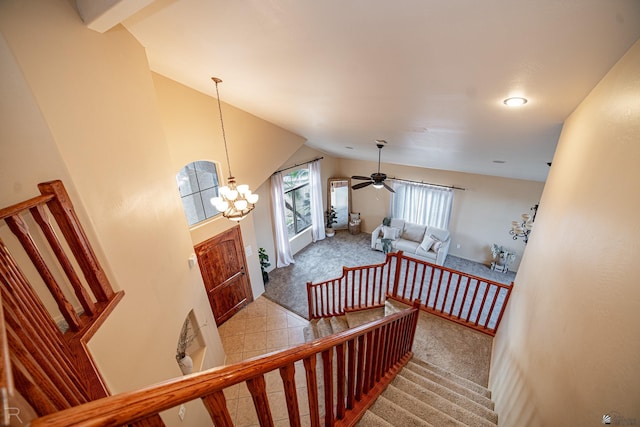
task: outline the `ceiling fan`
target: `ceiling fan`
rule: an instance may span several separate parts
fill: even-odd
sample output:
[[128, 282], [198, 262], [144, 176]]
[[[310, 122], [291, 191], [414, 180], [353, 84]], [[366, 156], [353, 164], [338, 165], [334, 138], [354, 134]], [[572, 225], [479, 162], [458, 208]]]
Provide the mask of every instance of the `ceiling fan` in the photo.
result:
[[378, 171], [370, 175], [370, 177], [358, 176], [353, 176], [350, 178], [358, 180], [364, 180], [368, 182], [361, 182], [363, 183], [354, 184], [351, 188], [355, 190], [366, 187], [367, 186], [372, 185], [376, 188], [385, 188], [391, 192], [395, 193], [395, 191], [388, 185], [384, 182], [388, 176], [385, 174], [380, 172], [380, 162], [381, 150], [387, 142], [384, 140], [376, 140], [376, 144], [378, 148], [379, 152], [378, 167]]

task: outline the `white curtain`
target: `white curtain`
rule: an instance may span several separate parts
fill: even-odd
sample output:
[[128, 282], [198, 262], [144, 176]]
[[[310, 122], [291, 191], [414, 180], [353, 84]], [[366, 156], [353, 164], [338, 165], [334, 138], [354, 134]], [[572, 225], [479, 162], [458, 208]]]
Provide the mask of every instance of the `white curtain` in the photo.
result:
[[324, 214], [322, 198], [323, 199], [320, 165], [320, 161], [316, 160], [309, 164], [309, 177], [311, 202], [312, 234], [312, 241], [314, 242], [325, 239]]
[[402, 182], [403, 181], [393, 181], [393, 187], [396, 193], [392, 193], [391, 202], [391, 217], [404, 219], [409, 222], [436, 227], [444, 229], [448, 229], [450, 220], [453, 200], [453, 190], [449, 188], [438, 187], [426, 184]]
[[285, 219], [284, 187], [282, 173], [279, 172], [271, 176], [271, 186], [273, 209], [273, 218], [275, 226], [276, 236], [276, 268], [285, 267], [292, 263], [295, 263], [291, 251], [287, 230]]

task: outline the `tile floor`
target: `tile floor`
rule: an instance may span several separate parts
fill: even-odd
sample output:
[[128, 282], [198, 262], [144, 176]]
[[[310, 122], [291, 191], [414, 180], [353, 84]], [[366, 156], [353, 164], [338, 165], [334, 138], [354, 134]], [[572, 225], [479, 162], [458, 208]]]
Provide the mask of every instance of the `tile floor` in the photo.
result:
[[[218, 328], [226, 355], [226, 364], [230, 364], [267, 353], [304, 343], [303, 329], [310, 322], [262, 296], [261, 296]], [[227, 405], [235, 426], [240, 427], [258, 426], [259, 424], [251, 396], [245, 384], [241, 383], [225, 390]], [[268, 397], [274, 421], [276, 427], [289, 425], [284, 391], [278, 370], [265, 374]], [[296, 381], [300, 412], [303, 426], [309, 425], [309, 412], [307, 400], [306, 382], [302, 363], [297, 363], [296, 368]]]

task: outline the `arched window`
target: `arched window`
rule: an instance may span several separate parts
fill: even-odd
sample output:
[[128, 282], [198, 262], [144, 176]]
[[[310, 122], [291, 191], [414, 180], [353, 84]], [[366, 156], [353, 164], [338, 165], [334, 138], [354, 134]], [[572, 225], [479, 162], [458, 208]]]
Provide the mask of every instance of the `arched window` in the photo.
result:
[[221, 213], [209, 202], [211, 198], [218, 196], [219, 181], [218, 170], [215, 163], [208, 161], [196, 161], [187, 165], [176, 175], [177, 183], [183, 206], [187, 220], [190, 226], [198, 223], [215, 216]]

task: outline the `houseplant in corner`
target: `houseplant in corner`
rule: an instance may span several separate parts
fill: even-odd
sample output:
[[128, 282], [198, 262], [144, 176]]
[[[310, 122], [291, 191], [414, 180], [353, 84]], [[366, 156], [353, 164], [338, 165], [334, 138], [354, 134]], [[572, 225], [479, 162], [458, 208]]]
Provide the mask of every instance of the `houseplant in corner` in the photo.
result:
[[327, 237], [331, 237], [334, 236], [335, 232], [333, 228], [333, 224], [337, 223], [337, 215], [335, 210], [333, 206], [329, 206], [331, 207], [325, 212], [326, 222], [326, 228], [325, 232]]
[[267, 271], [265, 270], [271, 265], [269, 262], [269, 257], [265, 249], [261, 247], [258, 254], [262, 273], [263, 281], [266, 284], [269, 280], [269, 276]]

